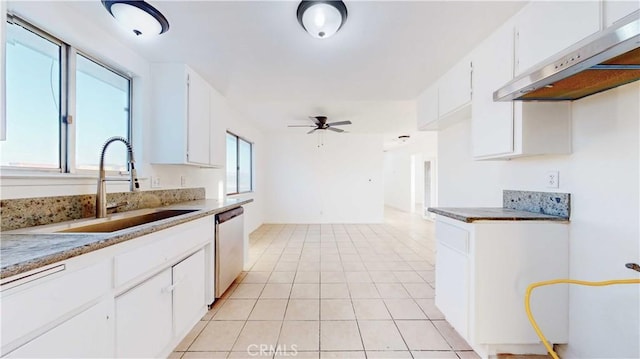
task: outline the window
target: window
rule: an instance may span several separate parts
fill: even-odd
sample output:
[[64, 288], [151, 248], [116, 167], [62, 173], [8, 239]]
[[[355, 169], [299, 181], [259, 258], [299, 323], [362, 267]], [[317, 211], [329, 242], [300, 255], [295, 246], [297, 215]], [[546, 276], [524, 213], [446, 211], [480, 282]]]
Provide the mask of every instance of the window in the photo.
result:
[[226, 164], [227, 189], [226, 190], [227, 194], [235, 194], [249, 192], [253, 191], [252, 170], [252, 154], [253, 144], [232, 133], [227, 132], [226, 141], [226, 151], [227, 155]]
[[[108, 137], [116, 136], [130, 139], [130, 105], [131, 79], [81, 53], [77, 49], [10, 15], [7, 22], [6, 46], [6, 140], [0, 142], [0, 165], [4, 168], [47, 170], [62, 172], [76, 172], [86, 170], [97, 170], [101, 146]], [[115, 146], [106, 153], [105, 169], [113, 171], [127, 171], [126, 152], [125, 146]]]
[[6, 140], [0, 142], [1, 160], [2, 166], [23, 167], [34, 167], [50, 169], [61, 168], [60, 145], [61, 78], [60, 77], [62, 44], [27, 30], [15, 24], [8, 23], [6, 37]]
[[[115, 136], [129, 137], [129, 92], [130, 80], [79, 54], [76, 61], [76, 145], [75, 154], [76, 168], [97, 170], [99, 165], [98, 159], [101, 148], [107, 138]], [[127, 171], [127, 154], [125, 145], [110, 147], [105, 156], [105, 169], [117, 171]]]

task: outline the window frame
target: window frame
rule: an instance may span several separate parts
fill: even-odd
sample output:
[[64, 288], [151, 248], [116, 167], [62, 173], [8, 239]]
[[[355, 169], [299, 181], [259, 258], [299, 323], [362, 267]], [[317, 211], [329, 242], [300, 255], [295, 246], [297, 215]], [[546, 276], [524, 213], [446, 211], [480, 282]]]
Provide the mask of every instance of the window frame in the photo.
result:
[[[254, 171], [253, 164], [254, 166], [254, 143], [251, 141], [230, 131], [226, 131], [226, 135], [230, 135], [236, 138], [236, 149], [235, 147], [236, 154], [236, 167], [235, 171], [236, 175], [236, 192], [226, 193], [227, 196], [239, 195], [254, 192], [254, 183], [253, 179]], [[239, 191], [240, 187], [240, 142], [241, 140], [249, 144], [250, 148], [249, 159], [249, 179], [250, 183], [249, 190], [241, 192]], [[225, 172], [225, 181], [227, 180], [226, 171]], [[228, 166], [225, 162], [225, 168]], [[225, 193], [226, 191], [226, 185], [225, 187]]]
[[[128, 106], [126, 139], [131, 143], [133, 136], [133, 77], [127, 72], [122, 70], [108, 62], [100, 59], [70, 44], [14, 14], [7, 13], [6, 23], [19, 26], [55, 44], [60, 46], [60, 89], [60, 100], [58, 118], [58, 136], [59, 168], [34, 167], [0, 166], [0, 170], [27, 175], [31, 173], [57, 173], [62, 175], [69, 174], [80, 175], [85, 174], [92, 175], [96, 174], [98, 170], [76, 169], [76, 129], [75, 124], [76, 106], [76, 56], [82, 56], [107, 70], [125, 78], [128, 82]], [[110, 175], [116, 175], [127, 176], [130, 171], [106, 171]], [[4, 119], [9, 122], [9, 117]]]
[[[73, 120], [71, 124], [67, 124], [68, 132], [72, 132], [72, 140], [67, 141], [69, 154], [74, 154], [69, 158], [68, 165], [71, 173], [84, 174], [93, 174], [98, 172], [97, 170], [79, 169], [76, 166], [76, 140], [75, 131], [76, 105], [75, 107], [76, 93], [76, 60], [77, 56], [81, 56], [111, 72], [124, 78], [128, 81], [128, 102], [126, 138], [131, 144], [132, 132], [132, 106], [133, 98], [132, 94], [133, 90], [133, 79], [129, 74], [125, 73], [102, 61], [74, 47], [70, 46], [70, 62], [73, 62], [74, 70], [68, 79], [75, 85], [69, 87], [73, 92], [73, 96], [68, 96], [74, 100], [73, 106], [69, 106], [72, 110], [68, 111]], [[125, 171], [113, 171], [107, 170], [107, 174], [123, 175], [124, 176], [129, 174], [129, 170]]]

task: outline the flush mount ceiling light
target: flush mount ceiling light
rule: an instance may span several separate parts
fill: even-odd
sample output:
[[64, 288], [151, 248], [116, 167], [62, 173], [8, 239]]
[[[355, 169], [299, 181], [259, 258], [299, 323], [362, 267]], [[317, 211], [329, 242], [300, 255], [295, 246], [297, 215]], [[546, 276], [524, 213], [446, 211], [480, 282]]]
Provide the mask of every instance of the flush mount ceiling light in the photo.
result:
[[169, 23], [162, 13], [151, 5], [144, 1], [126, 1], [122, 0], [110, 1], [102, 0], [102, 3], [109, 12], [121, 25], [130, 30], [137, 36], [144, 35], [159, 35], [169, 30]]
[[337, 32], [342, 26], [346, 20], [347, 16], [347, 9], [343, 1], [302, 1], [297, 8], [297, 18], [302, 27], [312, 36], [316, 38], [328, 38]]

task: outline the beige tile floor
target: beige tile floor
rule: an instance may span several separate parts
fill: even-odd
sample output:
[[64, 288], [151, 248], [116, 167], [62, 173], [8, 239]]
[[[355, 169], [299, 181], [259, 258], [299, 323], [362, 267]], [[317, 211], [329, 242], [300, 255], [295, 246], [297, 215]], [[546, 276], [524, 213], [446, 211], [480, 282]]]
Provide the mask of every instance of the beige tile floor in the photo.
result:
[[386, 208], [384, 224], [264, 225], [250, 235], [250, 254], [249, 271], [242, 274], [223, 296], [173, 351], [171, 358], [414, 358], [471, 359], [479, 358], [445, 320], [434, 304], [434, 224], [414, 215]]

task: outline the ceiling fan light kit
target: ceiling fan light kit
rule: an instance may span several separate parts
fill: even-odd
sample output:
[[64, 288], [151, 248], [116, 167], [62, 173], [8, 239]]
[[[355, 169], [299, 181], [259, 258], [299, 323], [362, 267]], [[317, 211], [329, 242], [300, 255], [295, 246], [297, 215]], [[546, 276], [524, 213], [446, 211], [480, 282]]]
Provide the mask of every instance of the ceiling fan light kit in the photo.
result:
[[297, 19], [300, 24], [309, 34], [315, 38], [323, 39], [333, 36], [343, 25], [347, 18], [347, 8], [343, 1], [332, 1], [310, 0], [305, 0], [300, 3], [297, 9]]
[[145, 1], [134, 1], [118, 0], [112, 1], [102, 0], [102, 4], [113, 17], [124, 27], [130, 30], [137, 36], [158, 35], [169, 31], [169, 22], [160, 11]]

